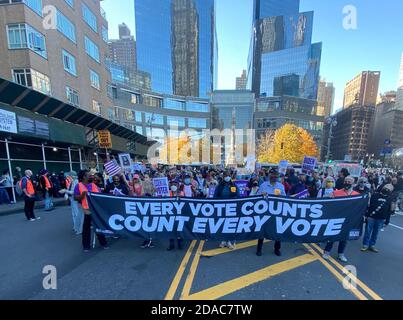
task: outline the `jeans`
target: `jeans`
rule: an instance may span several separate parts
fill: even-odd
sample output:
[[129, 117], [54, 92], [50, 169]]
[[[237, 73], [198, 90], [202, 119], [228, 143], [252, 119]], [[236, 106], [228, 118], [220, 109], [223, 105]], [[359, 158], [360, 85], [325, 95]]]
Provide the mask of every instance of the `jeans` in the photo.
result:
[[385, 221], [384, 219], [376, 220], [378, 219], [368, 218], [363, 239], [363, 246], [366, 247], [373, 247], [376, 243], [378, 235], [380, 230], [383, 226]]
[[10, 202], [9, 194], [8, 193], [5, 188], [0, 188], [0, 203], [2, 204], [4, 203], [9, 204]]
[[45, 207], [45, 211], [48, 211], [52, 209], [53, 208], [53, 204], [52, 199], [50, 196], [50, 194], [48, 190], [47, 192], [46, 190], [44, 199]]
[[[344, 254], [345, 249], [347, 245], [347, 241], [339, 241], [338, 250], [338, 254]], [[330, 252], [332, 250], [334, 242], [327, 242], [326, 246], [324, 250], [326, 252]]]
[[79, 205], [77, 201], [76, 201], [72, 198], [70, 198], [71, 207], [73, 224], [73, 228], [74, 230], [77, 234], [82, 233], [84, 217], [84, 215], [83, 211]]

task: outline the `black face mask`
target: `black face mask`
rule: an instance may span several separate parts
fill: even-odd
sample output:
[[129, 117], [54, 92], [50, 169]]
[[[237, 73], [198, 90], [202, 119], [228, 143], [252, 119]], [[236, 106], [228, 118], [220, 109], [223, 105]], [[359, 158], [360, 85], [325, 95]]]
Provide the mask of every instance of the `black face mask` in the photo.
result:
[[352, 184], [346, 183], [344, 185], [344, 189], [347, 190], [351, 190], [352, 188]]
[[381, 191], [381, 195], [383, 195], [385, 197], [389, 196], [391, 194], [390, 190], [386, 189], [385, 189]]

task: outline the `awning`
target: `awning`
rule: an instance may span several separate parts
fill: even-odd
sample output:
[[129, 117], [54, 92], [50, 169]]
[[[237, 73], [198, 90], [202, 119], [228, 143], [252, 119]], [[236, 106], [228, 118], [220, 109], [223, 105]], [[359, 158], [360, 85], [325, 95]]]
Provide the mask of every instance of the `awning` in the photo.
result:
[[150, 141], [144, 136], [104, 118], [72, 105], [46, 95], [34, 90], [4, 79], [0, 77], [0, 102], [31, 111], [43, 115], [82, 126], [96, 130], [109, 130], [113, 135], [149, 146], [153, 145], [156, 141]]

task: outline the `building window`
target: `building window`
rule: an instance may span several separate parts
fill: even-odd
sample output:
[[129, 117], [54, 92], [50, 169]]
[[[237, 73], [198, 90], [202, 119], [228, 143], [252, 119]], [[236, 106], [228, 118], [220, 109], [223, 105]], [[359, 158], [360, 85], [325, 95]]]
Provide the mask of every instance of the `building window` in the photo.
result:
[[35, 70], [31, 69], [12, 69], [13, 79], [14, 82], [27, 87], [32, 88], [37, 91], [41, 92], [48, 95], [51, 95], [51, 89], [50, 82], [49, 78], [45, 75]]
[[100, 62], [100, 58], [99, 49], [97, 45], [91, 40], [86, 36], [85, 37], [85, 49], [87, 54], [92, 58], [99, 63]]
[[135, 112], [135, 118], [136, 122], [138, 122], [142, 123], [143, 119], [142, 121], [142, 113], [140, 112]]
[[171, 99], [165, 99], [164, 103], [164, 107], [165, 109], [178, 110], [185, 110], [185, 102]]
[[0, 5], [3, 4], [4, 4], [23, 3], [31, 9], [36, 13], [41, 16], [42, 16], [42, 0], [0, 0]]
[[145, 122], [148, 124], [164, 125], [164, 118], [163, 116], [159, 114], [155, 114], [145, 113]]
[[168, 126], [174, 126], [185, 127], [185, 118], [180, 117], [168, 116], [167, 118]]
[[98, 33], [97, 26], [97, 20], [96, 16], [88, 7], [88, 6], [83, 3], [82, 6], [82, 12], [84, 21], [85, 21], [94, 32]]
[[74, 0], [65, 0], [66, 3], [72, 8], [74, 8]]
[[134, 121], [135, 117], [135, 112], [131, 110], [125, 110], [124, 115], [125, 120], [128, 121]]
[[57, 13], [57, 29], [64, 35], [73, 42], [76, 43], [75, 27], [73, 23], [65, 16], [58, 10]]
[[202, 118], [189, 118], [188, 121], [188, 127], [191, 128], [199, 128], [203, 129], [207, 128], [207, 120]]
[[79, 95], [77, 91], [67, 86], [66, 87], [66, 93], [67, 101], [73, 105], [78, 107], [80, 106], [79, 99]]
[[105, 42], [107, 43], [109, 39], [108, 36], [108, 29], [104, 26], [102, 26], [102, 37], [104, 41]]
[[99, 90], [100, 90], [100, 78], [99, 74], [94, 71], [90, 69], [90, 78], [91, 86], [96, 89]]
[[63, 60], [64, 70], [75, 76], [77, 76], [76, 68], [76, 64], [75, 57], [64, 50], [62, 50], [62, 54]]
[[92, 107], [93, 111], [97, 114], [101, 114], [101, 106], [99, 102], [95, 100], [93, 100], [92, 103]]
[[47, 58], [46, 44], [45, 40], [45, 36], [43, 35], [28, 24], [14, 24], [7, 26], [8, 41], [8, 45], [9, 49], [29, 49], [42, 56], [42, 57]]
[[197, 112], [209, 112], [209, 109], [208, 104], [204, 103], [192, 102], [187, 102], [186, 105], [186, 111]]

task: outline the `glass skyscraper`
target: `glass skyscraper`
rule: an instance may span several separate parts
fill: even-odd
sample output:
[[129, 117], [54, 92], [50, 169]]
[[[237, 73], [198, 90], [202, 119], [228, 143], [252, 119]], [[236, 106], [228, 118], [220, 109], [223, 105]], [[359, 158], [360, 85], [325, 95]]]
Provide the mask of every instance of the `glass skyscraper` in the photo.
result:
[[317, 99], [322, 43], [312, 43], [313, 19], [313, 12], [299, 13], [300, 0], [254, 0], [253, 31], [248, 62], [248, 87], [259, 97], [281, 96], [286, 95], [315, 100]]
[[135, 0], [137, 59], [138, 68], [150, 74], [152, 90], [159, 93], [178, 95], [182, 96], [207, 97], [213, 90], [216, 83], [217, 71], [217, 41], [215, 25], [215, 0]]

